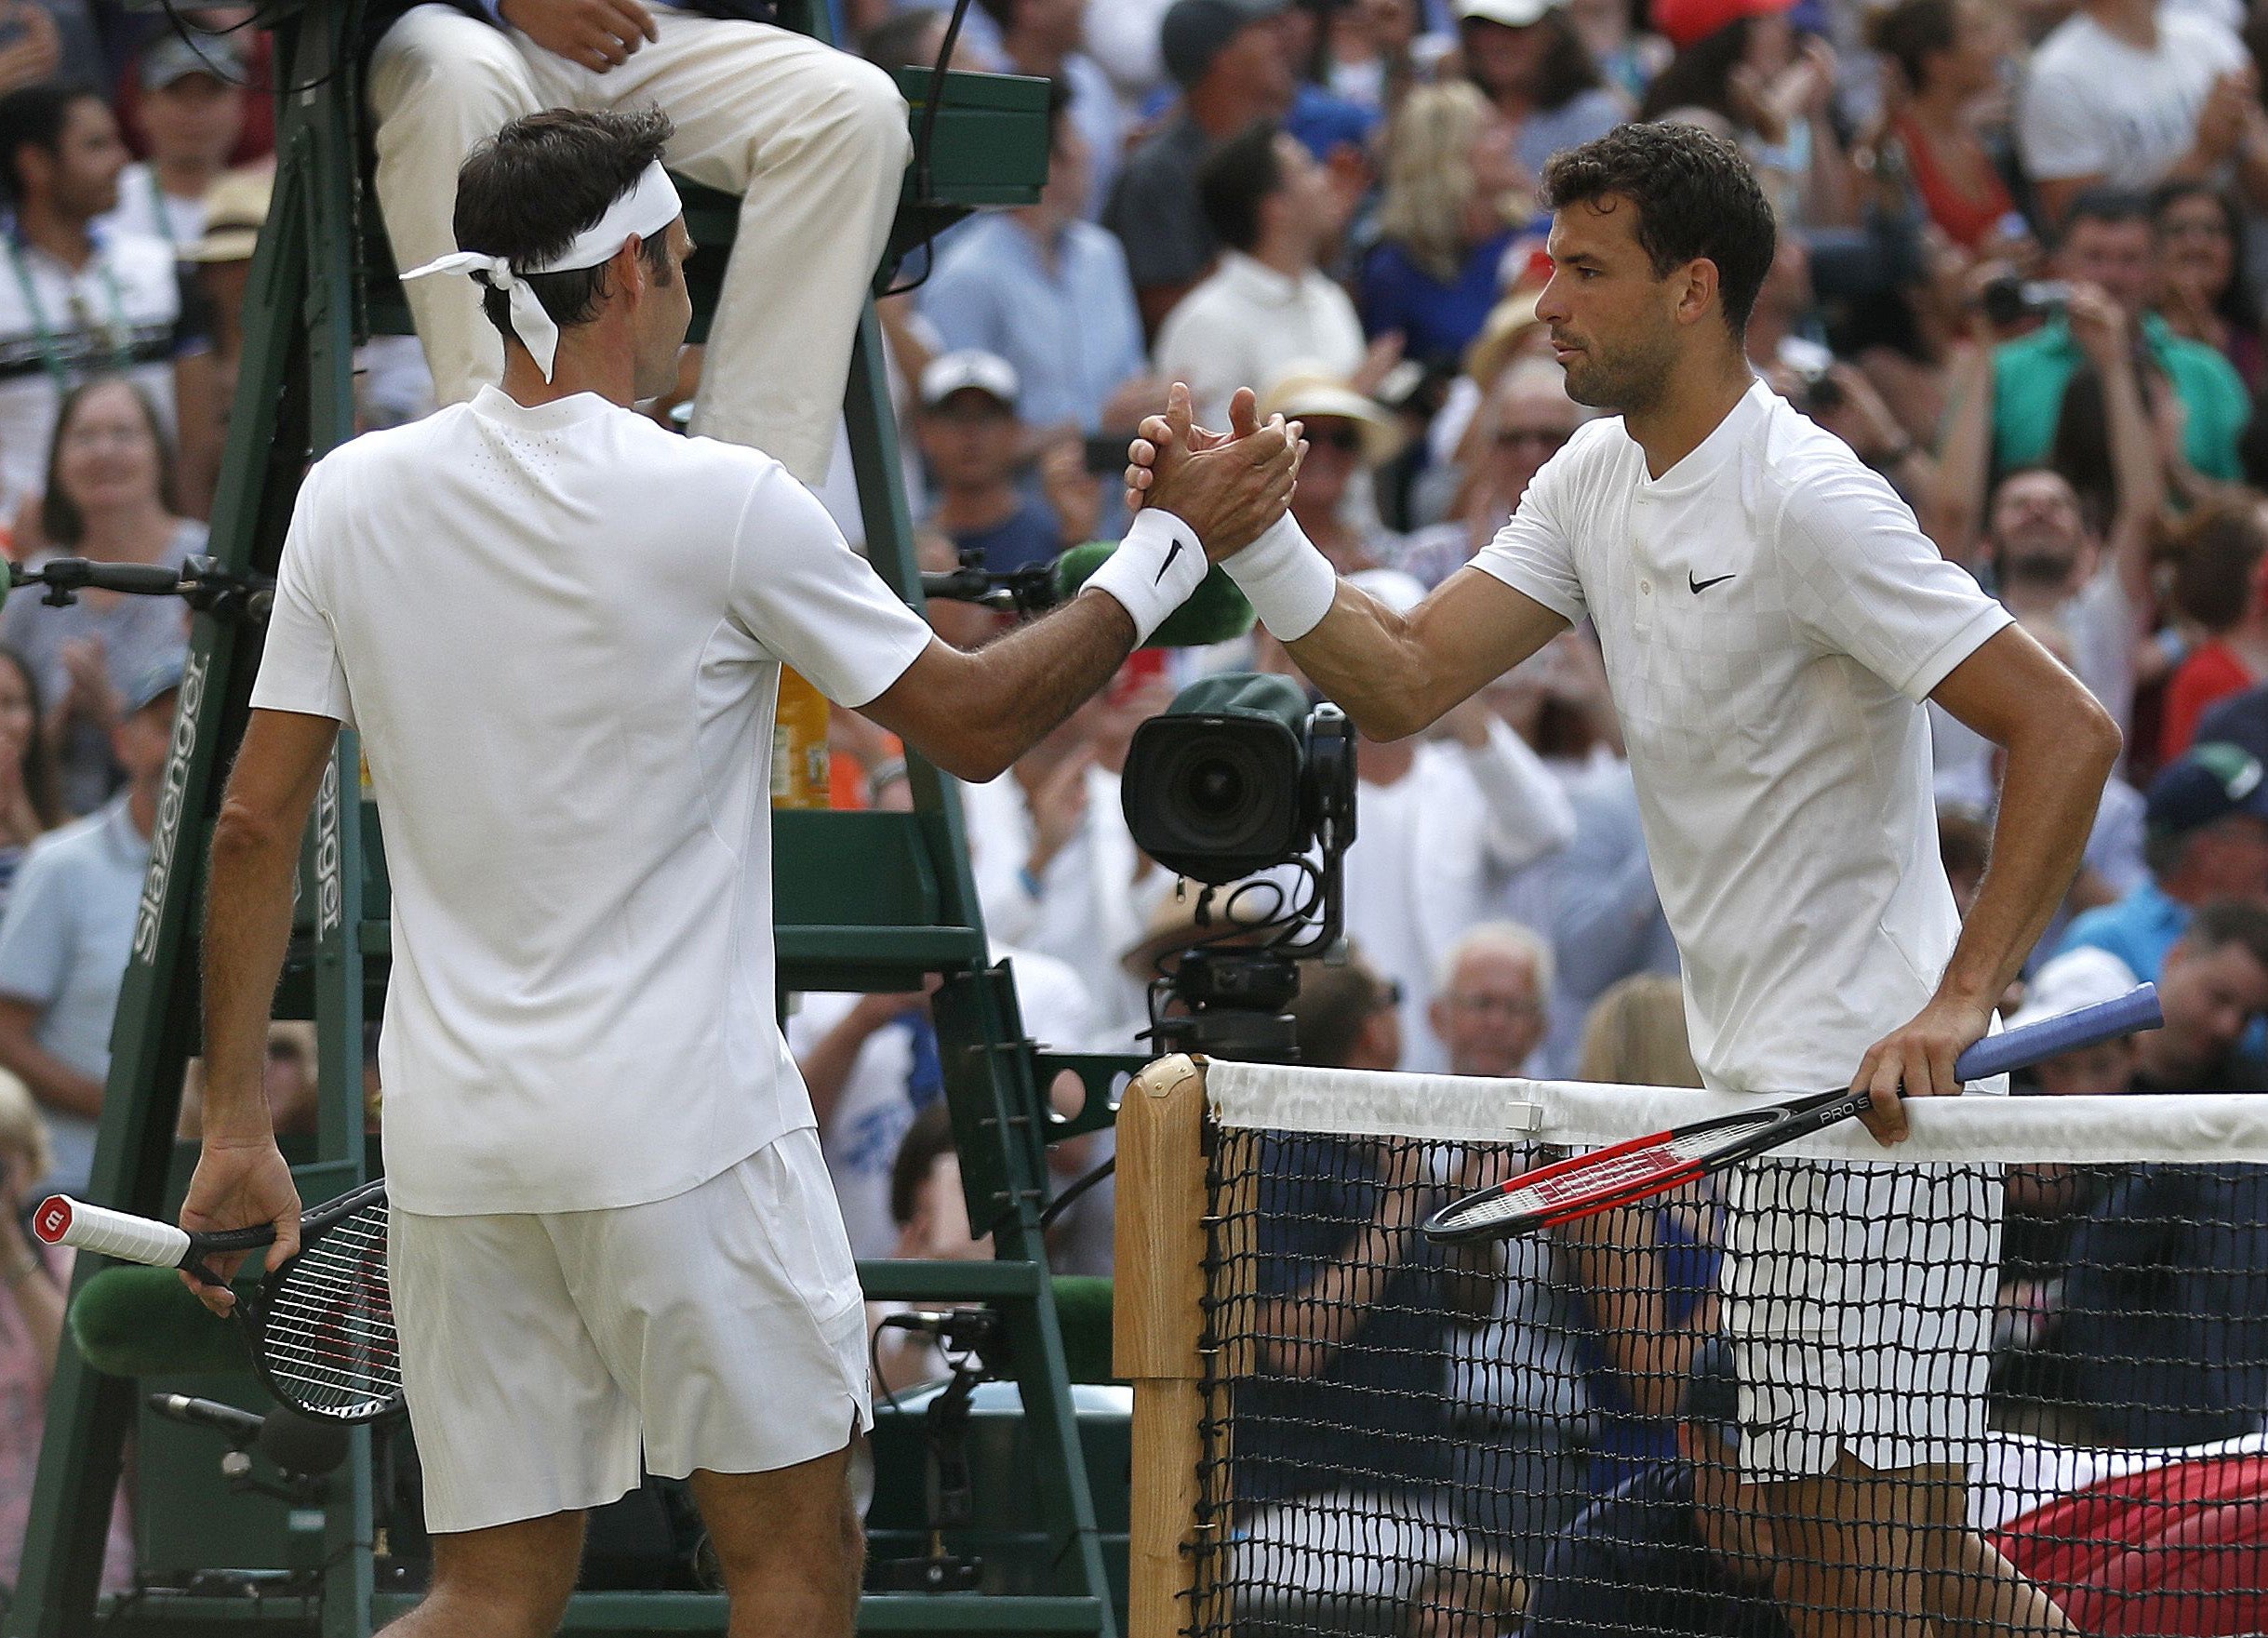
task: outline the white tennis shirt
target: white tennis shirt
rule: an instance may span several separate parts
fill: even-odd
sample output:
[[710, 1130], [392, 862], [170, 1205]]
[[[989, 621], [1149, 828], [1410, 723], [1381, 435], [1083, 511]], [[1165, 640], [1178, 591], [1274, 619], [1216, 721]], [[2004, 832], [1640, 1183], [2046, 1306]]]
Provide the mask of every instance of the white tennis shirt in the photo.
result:
[[333, 717], [358, 727], [382, 819], [393, 896], [393, 968], [380, 1052], [390, 1196], [403, 1210], [432, 1215], [581, 1210], [663, 1200], [704, 1181], [814, 1118], [775, 1019], [768, 771], [779, 664], [790, 664], [837, 702], [862, 705], [894, 683], [929, 641], [928, 628], [849, 550], [820, 504], [767, 455], [702, 438], [683, 438], [590, 393], [530, 408], [488, 387], [470, 403], [340, 446], [310, 472], [290, 524], [253, 706]]
[[1624, 735], [1659, 896], [1681, 952], [1691, 1046], [1707, 1085], [1730, 1091], [1805, 1092], [1847, 1083], [1868, 1046], [1921, 1009], [1950, 960], [1959, 924], [1937, 847], [1926, 696], [2011, 617], [1931, 546], [1891, 487], [1759, 381], [1700, 446], [1656, 480], [1619, 418], [1589, 423], [1535, 477], [1515, 514], [1473, 564], [1568, 619], [1594, 620]]

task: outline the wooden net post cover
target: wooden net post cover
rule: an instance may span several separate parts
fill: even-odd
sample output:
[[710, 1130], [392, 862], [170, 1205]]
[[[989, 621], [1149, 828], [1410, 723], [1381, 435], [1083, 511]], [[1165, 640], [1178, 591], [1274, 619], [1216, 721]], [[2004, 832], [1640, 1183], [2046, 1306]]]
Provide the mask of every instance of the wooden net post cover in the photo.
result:
[[1200, 1499], [1200, 1440], [1206, 1188], [1203, 1139], [1206, 1102], [1202, 1063], [1183, 1054], [1150, 1064], [1127, 1087], [1117, 1116], [1118, 1202], [1115, 1222], [1114, 1363], [1115, 1374], [1133, 1384], [1131, 1517], [1129, 1526], [1129, 1638], [1164, 1638], [1186, 1629], [1193, 1563], [1188, 1555]]

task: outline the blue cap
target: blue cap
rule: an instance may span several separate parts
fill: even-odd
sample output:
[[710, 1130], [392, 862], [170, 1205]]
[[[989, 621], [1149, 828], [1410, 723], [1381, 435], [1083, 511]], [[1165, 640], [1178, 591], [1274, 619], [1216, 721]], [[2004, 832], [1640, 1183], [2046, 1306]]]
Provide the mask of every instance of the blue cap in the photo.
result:
[[184, 677], [184, 662], [178, 658], [153, 666], [143, 672], [125, 695], [123, 714], [130, 715], [142, 710], [166, 694], [179, 689]]
[[2147, 789], [2145, 817], [2150, 831], [2162, 835], [2181, 835], [2236, 814], [2268, 819], [2268, 782], [2261, 761], [2238, 745], [2220, 741], [2198, 744], [2157, 773]]

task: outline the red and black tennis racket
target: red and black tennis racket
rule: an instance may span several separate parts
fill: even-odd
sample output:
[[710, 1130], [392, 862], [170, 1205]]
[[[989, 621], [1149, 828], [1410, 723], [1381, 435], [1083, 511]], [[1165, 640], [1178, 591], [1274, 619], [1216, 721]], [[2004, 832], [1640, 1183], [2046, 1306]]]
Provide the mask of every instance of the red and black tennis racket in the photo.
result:
[[[1868, 1107], [1869, 1094], [1842, 1087], [1779, 1104], [1690, 1124], [1538, 1167], [1461, 1199], [1433, 1214], [1422, 1226], [1426, 1236], [1438, 1244], [1502, 1239], [1581, 1219], [1656, 1196], [1750, 1160], [1857, 1114]], [[2117, 1036], [2158, 1027], [2163, 1021], [2154, 985], [2142, 984], [2127, 994], [1977, 1041], [1955, 1059], [1955, 1076], [1964, 1081], [1981, 1079]]]
[[[403, 1407], [400, 1358], [387, 1275], [387, 1198], [381, 1179], [302, 1213], [300, 1252], [262, 1278], [256, 1294], [231, 1311], [245, 1327], [253, 1364], [279, 1402], [319, 1419], [350, 1424], [375, 1420]], [[257, 1250], [273, 1244], [274, 1231], [268, 1225], [214, 1232], [193, 1232], [159, 1221], [57, 1195], [44, 1200], [32, 1215], [33, 1233], [45, 1244], [71, 1246], [145, 1266], [182, 1269], [205, 1285], [221, 1285], [203, 1261], [207, 1257]]]

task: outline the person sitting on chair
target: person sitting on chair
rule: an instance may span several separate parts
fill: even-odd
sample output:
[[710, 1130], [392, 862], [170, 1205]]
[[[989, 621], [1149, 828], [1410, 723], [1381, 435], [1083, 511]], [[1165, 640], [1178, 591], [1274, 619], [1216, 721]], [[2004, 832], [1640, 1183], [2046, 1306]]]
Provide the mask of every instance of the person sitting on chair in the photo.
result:
[[[686, 0], [680, 5], [622, 0], [376, 0], [365, 11], [368, 109], [374, 127], [375, 192], [397, 265], [404, 273], [452, 253], [458, 170], [473, 148], [514, 119], [553, 106], [590, 111], [659, 106], [674, 127], [664, 160], [682, 178], [742, 198], [735, 242], [713, 323], [691, 431], [762, 449], [810, 486], [826, 477], [856, 322], [886, 243], [910, 149], [905, 102], [887, 74], [863, 60], [758, 18], [771, 10], [750, 0]], [[500, 336], [481, 318], [480, 289], [465, 280], [418, 280], [404, 286], [441, 405], [461, 402], [503, 375]]]

